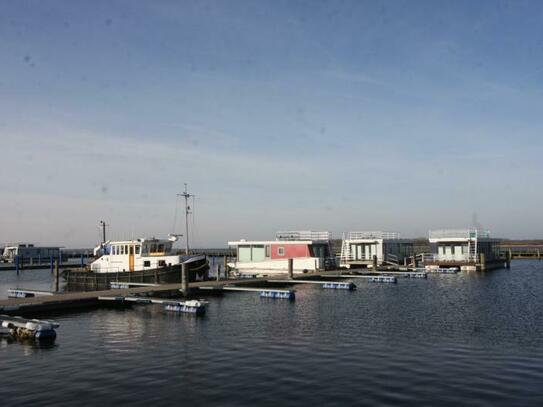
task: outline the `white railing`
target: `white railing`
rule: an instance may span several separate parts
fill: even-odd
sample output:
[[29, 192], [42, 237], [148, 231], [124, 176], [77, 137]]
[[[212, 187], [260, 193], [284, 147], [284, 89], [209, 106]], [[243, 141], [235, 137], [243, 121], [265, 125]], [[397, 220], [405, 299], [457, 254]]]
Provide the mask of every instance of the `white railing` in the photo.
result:
[[451, 229], [447, 230], [433, 230], [429, 232], [429, 239], [440, 239], [457, 238], [465, 239], [490, 238], [490, 232], [473, 229]]
[[372, 231], [360, 231], [356, 232], [349, 232], [349, 240], [370, 239], [400, 239], [400, 233], [396, 232]]
[[276, 240], [287, 241], [312, 240], [320, 240], [327, 241], [331, 239], [331, 233], [324, 231], [316, 231], [318, 232], [310, 231], [280, 231], [276, 233]]

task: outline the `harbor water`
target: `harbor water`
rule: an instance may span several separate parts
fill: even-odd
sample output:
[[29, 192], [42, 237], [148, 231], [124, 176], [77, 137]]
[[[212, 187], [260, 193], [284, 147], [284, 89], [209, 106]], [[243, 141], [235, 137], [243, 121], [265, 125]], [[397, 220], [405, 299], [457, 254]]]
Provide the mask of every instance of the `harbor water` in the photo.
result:
[[[124, 309], [104, 308], [49, 316], [60, 322], [55, 345], [45, 347], [0, 339], [0, 399], [4, 405], [15, 406], [127, 405], [254, 406], [349, 406], [543, 406], [543, 261], [514, 261], [511, 270], [449, 274], [430, 274], [427, 279], [399, 279], [397, 284], [379, 284], [356, 280], [357, 291], [327, 290], [315, 285], [296, 286], [296, 301], [261, 298], [255, 293], [226, 293], [221, 297], [210, 297], [206, 315], [202, 317], [165, 312], [160, 305], [136, 305]], [[52, 289], [51, 273], [26, 270], [17, 277], [13, 270], [0, 273], [0, 297], [5, 298], [7, 288]]]

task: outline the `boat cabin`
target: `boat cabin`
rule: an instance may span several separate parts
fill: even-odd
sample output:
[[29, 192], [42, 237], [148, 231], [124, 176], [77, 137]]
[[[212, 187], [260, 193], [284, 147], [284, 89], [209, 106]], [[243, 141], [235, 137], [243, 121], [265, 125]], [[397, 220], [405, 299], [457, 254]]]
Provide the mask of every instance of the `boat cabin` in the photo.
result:
[[55, 259], [59, 259], [61, 255], [59, 247], [42, 247], [34, 246], [34, 244], [22, 243], [15, 244], [9, 244], [4, 249], [1, 258], [2, 262], [14, 263], [17, 259], [21, 262], [27, 263], [32, 262], [40, 263], [43, 261], [48, 261], [52, 258]]
[[288, 259], [293, 259], [293, 273], [303, 273], [324, 270], [335, 266], [335, 260], [331, 252], [330, 240], [331, 236], [329, 232], [295, 231], [277, 232], [275, 241], [253, 241], [241, 240], [228, 242], [229, 246], [235, 248], [237, 254], [236, 261], [228, 265], [240, 273], [259, 274], [287, 273], [288, 269]]
[[173, 253], [172, 249], [174, 241], [166, 239], [160, 239], [153, 238], [149, 239], [142, 239], [123, 241], [109, 241], [96, 247], [93, 252], [98, 259], [90, 264], [92, 272], [129, 272], [160, 268], [173, 265], [180, 264], [182, 256]]
[[448, 230], [435, 230], [429, 232], [429, 241], [432, 252], [432, 260], [429, 265], [432, 266], [458, 266], [466, 270], [471, 270], [484, 269], [497, 263], [502, 267], [504, 259], [501, 256], [499, 250], [499, 240], [490, 237], [490, 232], [473, 229], [450, 229]]
[[371, 231], [360, 231], [358, 232], [351, 232], [347, 235], [343, 235], [341, 254], [340, 261], [340, 266], [348, 268], [355, 267], [365, 267], [372, 265], [375, 257], [378, 265], [394, 265], [405, 264], [408, 259], [413, 256], [413, 241], [410, 239], [402, 239], [399, 233], [395, 232]]

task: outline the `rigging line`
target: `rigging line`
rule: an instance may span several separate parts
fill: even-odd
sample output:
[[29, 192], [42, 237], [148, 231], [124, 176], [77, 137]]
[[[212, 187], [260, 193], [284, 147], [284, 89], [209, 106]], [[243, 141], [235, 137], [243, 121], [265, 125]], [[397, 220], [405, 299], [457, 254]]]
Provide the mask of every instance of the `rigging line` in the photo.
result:
[[194, 245], [195, 239], [195, 196], [192, 196], [192, 216], [191, 223], [192, 221], [191, 229], [190, 234], [191, 232], [191, 239]]

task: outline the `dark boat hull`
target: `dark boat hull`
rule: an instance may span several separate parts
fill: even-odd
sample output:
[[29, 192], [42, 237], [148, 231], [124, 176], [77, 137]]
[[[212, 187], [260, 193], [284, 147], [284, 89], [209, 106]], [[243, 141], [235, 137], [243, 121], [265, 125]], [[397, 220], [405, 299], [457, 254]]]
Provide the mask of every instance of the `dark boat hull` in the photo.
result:
[[[130, 272], [104, 273], [97, 273], [80, 269], [66, 269], [61, 273], [66, 283], [67, 290], [98, 290], [109, 289], [111, 281], [156, 284], [160, 284], [181, 283], [181, 264], [155, 269]], [[208, 279], [209, 267], [206, 257], [202, 255], [202, 259], [194, 261], [187, 262], [189, 277], [189, 281], [202, 281]]]

